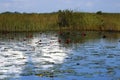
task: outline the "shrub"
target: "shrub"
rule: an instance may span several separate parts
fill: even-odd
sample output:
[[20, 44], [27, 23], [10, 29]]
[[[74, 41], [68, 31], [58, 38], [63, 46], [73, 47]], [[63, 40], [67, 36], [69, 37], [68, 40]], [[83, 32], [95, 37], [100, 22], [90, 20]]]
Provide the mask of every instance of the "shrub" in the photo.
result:
[[101, 15], [102, 13], [102, 11], [98, 11], [95, 13]]
[[59, 10], [58, 13], [58, 23], [59, 27], [69, 27], [71, 22], [72, 22], [72, 15], [73, 11], [67, 10], [62, 10], [64, 11]]

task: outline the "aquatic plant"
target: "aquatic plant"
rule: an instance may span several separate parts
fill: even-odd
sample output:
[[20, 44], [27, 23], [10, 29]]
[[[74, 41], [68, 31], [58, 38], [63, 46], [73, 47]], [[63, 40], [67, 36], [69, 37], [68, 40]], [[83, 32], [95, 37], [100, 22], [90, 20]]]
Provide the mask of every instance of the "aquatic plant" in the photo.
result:
[[[89, 13], [79, 12], [75, 12], [71, 10], [59, 10], [58, 12], [50, 13], [21, 13], [17, 12], [13, 13], [14, 12], [9, 12], [1, 13], [0, 16], [0, 31], [4, 32], [15, 31], [39, 31], [56, 30], [74, 30], [91, 30], [108, 31], [120, 31], [120, 14], [118, 13], [104, 13], [100, 11], [99, 11], [96, 13]], [[99, 14], [101, 15], [98, 15]]]

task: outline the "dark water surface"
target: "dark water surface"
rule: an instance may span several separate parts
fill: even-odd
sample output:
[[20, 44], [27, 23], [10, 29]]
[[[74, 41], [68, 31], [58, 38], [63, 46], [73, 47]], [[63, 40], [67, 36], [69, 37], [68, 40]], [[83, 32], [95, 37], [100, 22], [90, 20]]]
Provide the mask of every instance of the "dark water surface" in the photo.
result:
[[16, 32], [12, 33], [0, 33], [0, 80], [120, 80], [120, 33], [118, 32], [33, 32], [25, 33]]

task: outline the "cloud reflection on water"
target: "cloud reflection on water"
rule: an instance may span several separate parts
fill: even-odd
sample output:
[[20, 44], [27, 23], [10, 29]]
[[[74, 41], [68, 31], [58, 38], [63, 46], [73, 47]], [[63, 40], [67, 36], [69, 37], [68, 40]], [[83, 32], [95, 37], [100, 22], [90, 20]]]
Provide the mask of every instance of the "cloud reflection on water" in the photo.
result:
[[[54, 67], [55, 64], [62, 64], [67, 55], [65, 49], [60, 47], [60, 45], [58, 41], [58, 37], [55, 36], [55, 34], [50, 35], [42, 34], [43, 35], [39, 35], [32, 37], [34, 38], [28, 39], [27, 38], [24, 42], [25, 37], [23, 34], [24, 37], [18, 36], [17, 37], [15, 36], [13, 40], [8, 40], [2, 41], [2, 39], [1, 38], [0, 53], [0, 59], [1, 57], [0, 64], [0, 79], [7, 79], [20, 77], [22, 75], [31, 75], [39, 73], [39, 71], [44, 70], [46, 70], [50, 68]], [[41, 42], [37, 42], [40, 40], [41, 40]], [[12, 36], [11, 35], [9, 36], [8, 37]], [[32, 70], [32, 74], [31, 72]]]
[[4, 80], [5, 79], [9, 78], [10, 77], [18, 77], [20, 73], [21, 75], [23, 66], [24, 64], [25, 66], [26, 58], [23, 54], [23, 53], [19, 51], [7, 50], [5, 51], [0, 52], [0, 60], [1, 58], [0, 63], [0, 79]]

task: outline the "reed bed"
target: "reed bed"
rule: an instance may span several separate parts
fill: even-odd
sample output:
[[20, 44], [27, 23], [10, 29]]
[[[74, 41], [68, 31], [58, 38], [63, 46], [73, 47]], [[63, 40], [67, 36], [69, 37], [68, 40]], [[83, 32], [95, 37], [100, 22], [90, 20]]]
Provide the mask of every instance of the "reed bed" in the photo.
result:
[[90, 30], [107, 31], [120, 31], [120, 14], [118, 13], [104, 13], [98, 14], [94, 13], [90, 13], [76, 12], [66, 10], [64, 11], [52, 13], [43, 13], [45, 14], [39, 13], [41, 14], [35, 13], [5, 13], [1, 13], [0, 16], [0, 31], [38, 31], [55, 30], [61, 30], [59, 29], [68, 30], [66, 29], [73, 30]]

